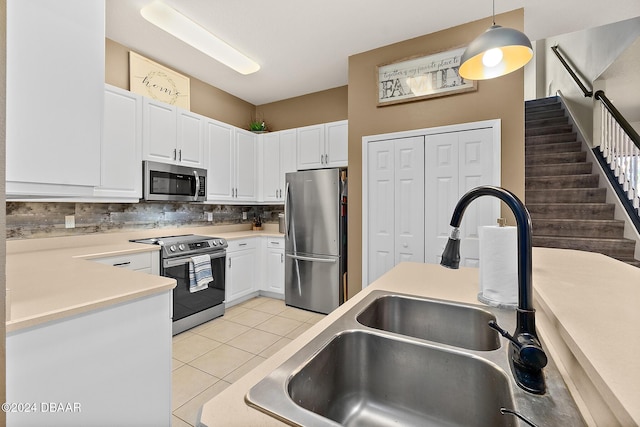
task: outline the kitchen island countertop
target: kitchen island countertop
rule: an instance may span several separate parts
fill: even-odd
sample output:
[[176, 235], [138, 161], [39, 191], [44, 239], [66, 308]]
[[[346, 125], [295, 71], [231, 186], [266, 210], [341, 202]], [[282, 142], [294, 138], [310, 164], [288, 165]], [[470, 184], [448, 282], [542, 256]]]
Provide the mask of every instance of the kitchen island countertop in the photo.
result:
[[[640, 298], [640, 269], [628, 265], [599, 254], [568, 250], [533, 248], [533, 278], [536, 307], [539, 313], [538, 329], [545, 346], [560, 369], [589, 425], [640, 425], [640, 363], [636, 357], [640, 352], [640, 340], [635, 339], [637, 326], [640, 322], [640, 312], [637, 308]], [[402, 263], [377, 280], [267, 360], [204, 405], [201, 414], [201, 423], [205, 426], [280, 426], [285, 423], [246, 405], [244, 398], [248, 390], [281, 364], [370, 292], [377, 289], [474, 304], [478, 304], [478, 270], [470, 268], [451, 270], [432, 264]], [[579, 375], [578, 370], [583, 371], [601, 395], [596, 399]], [[564, 353], [556, 336], [568, 347]], [[600, 407], [603, 402], [609, 409]]]

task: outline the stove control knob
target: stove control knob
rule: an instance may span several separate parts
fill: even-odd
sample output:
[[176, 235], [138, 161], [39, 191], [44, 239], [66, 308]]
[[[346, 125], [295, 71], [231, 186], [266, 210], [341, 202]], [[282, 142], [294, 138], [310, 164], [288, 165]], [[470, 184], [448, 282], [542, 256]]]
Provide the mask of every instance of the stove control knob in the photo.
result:
[[169, 249], [171, 252], [175, 252], [176, 250], [176, 245], [171, 245], [169, 248]]
[[223, 245], [224, 243], [222, 239], [218, 239], [217, 241], [219, 245]]
[[178, 247], [180, 251], [184, 251], [185, 250], [185, 246], [184, 244], [180, 244]]
[[218, 245], [218, 244], [217, 240], [213, 239], [211, 242], [214, 247]]

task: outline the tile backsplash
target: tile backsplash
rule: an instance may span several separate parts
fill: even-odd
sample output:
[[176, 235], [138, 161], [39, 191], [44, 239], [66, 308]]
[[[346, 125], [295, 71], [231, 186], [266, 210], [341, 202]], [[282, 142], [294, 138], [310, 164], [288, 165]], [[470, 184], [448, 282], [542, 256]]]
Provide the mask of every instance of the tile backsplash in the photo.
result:
[[[135, 204], [117, 203], [67, 203], [33, 202], [6, 202], [6, 239], [21, 239], [66, 236], [136, 229], [169, 228], [251, 223], [256, 215], [260, 217], [264, 223], [278, 223], [278, 214], [284, 211], [283, 205], [258, 205], [251, 206], [145, 202]], [[75, 228], [65, 228], [65, 216], [75, 216]], [[207, 221], [207, 213], [212, 213], [213, 222]], [[247, 219], [243, 220], [243, 212], [247, 213]]]

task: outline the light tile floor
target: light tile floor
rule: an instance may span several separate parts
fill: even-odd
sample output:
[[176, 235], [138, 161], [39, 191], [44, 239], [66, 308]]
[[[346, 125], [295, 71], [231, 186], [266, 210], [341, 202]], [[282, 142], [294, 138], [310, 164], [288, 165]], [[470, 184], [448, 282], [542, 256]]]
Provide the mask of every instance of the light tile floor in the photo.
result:
[[196, 425], [199, 408], [205, 403], [320, 320], [325, 316], [320, 314], [285, 306], [285, 301], [263, 297], [257, 297], [226, 310], [225, 315], [173, 337], [172, 413], [172, 427], [187, 427]]

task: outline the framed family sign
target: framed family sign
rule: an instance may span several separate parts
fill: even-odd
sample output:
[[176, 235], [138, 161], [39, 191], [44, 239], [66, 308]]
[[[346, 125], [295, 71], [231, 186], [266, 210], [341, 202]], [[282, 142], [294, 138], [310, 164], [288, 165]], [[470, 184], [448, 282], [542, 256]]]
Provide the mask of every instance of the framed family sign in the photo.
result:
[[477, 81], [466, 80], [460, 77], [458, 72], [465, 47], [456, 49], [418, 57], [414, 57], [379, 66], [377, 68], [378, 100], [378, 106], [383, 106], [455, 94], [477, 90]]
[[183, 75], [159, 64], [134, 52], [130, 51], [129, 57], [130, 91], [163, 102], [180, 107], [190, 111], [190, 79]]

